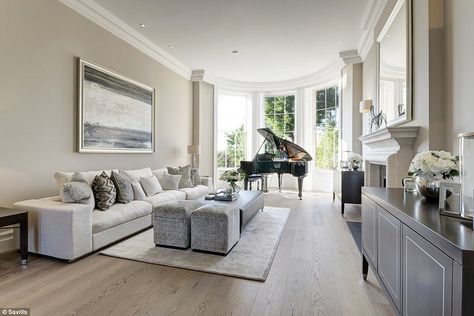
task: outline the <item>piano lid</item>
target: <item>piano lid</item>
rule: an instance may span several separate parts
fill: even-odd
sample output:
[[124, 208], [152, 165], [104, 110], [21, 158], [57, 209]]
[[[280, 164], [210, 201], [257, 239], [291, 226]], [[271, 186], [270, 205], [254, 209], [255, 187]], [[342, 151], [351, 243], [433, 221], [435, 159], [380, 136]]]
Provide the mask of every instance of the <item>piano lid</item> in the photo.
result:
[[287, 154], [289, 159], [296, 160], [300, 160], [311, 161], [312, 157], [303, 148], [296, 144], [290, 141], [284, 139], [277, 136], [268, 128], [260, 128], [256, 130], [265, 138], [265, 141], [267, 141], [277, 149], [282, 145], [284, 145]]

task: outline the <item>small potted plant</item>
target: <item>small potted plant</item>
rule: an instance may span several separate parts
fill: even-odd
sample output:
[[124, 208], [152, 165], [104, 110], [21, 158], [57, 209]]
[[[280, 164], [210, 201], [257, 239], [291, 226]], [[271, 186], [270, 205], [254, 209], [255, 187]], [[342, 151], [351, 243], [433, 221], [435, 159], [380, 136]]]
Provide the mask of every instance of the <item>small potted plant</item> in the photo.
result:
[[220, 180], [225, 181], [228, 183], [228, 187], [232, 192], [233, 193], [239, 193], [240, 189], [238, 185], [237, 186], [237, 182], [243, 179], [243, 174], [236, 170], [227, 170], [220, 176]]
[[418, 153], [411, 162], [408, 175], [416, 178], [415, 179], [416, 188], [420, 194], [429, 199], [439, 199], [439, 190], [440, 180], [447, 180], [459, 175], [459, 158], [446, 151], [425, 151], [427, 152]]

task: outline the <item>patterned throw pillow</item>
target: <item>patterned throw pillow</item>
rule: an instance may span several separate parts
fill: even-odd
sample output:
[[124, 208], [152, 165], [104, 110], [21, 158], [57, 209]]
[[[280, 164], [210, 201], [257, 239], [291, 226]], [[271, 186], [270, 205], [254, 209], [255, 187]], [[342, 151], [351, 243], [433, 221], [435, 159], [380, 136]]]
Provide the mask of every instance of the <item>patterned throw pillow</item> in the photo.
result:
[[201, 178], [199, 172], [199, 170], [195, 169], [191, 169], [191, 179], [194, 186], [196, 186], [202, 184], [201, 182]]
[[194, 187], [192, 182], [191, 179], [191, 167], [192, 166], [188, 165], [187, 166], [175, 168], [169, 167], [167, 167], [168, 173], [168, 174], [173, 175], [181, 175], [181, 179], [178, 187], [179, 189], [184, 188], [190, 188]]
[[114, 171], [112, 171], [111, 178], [114, 184], [116, 191], [116, 202], [119, 203], [126, 204], [133, 200], [134, 196], [131, 182], [129, 178], [118, 173]]
[[103, 173], [95, 177], [92, 183], [92, 188], [94, 195], [96, 208], [102, 211], [105, 211], [111, 206], [115, 203], [116, 197], [116, 190], [113, 182], [105, 172], [101, 172]]
[[64, 183], [60, 191], [61, 198], [64, 203], [75, 203], [86, 204], [94, 206], [94, 199], [92, 190], [88, 183], [86, 178], [79, 172], [75, 172], [72, 176], [70, 181]]

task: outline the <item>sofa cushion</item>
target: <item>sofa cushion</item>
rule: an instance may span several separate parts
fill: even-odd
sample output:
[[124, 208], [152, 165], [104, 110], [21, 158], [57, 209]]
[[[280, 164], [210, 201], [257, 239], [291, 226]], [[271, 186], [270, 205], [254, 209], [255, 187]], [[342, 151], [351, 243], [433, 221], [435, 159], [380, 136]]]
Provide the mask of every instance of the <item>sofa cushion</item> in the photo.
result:
[[161, 181], [161, 185], [164, 190], [176, 190], [178, 189], [181, 178], [181, 175], [172, 175], [165, 173]]
[[141, 217], [148, 215], [152, 213], [152, 205], [144, 201], [132, 201], [126, 204], [114, 204], [105, 212], [95, 209], [92, 213], [92, 234], [97, 233], [122, 224]]
[[176, 190], [164, 190], [163, 192], [153, 195], [154, 196], [145, 197], [144, 200], [150, 203], [155, 207], [156, 207], [162, 204], [169, 202], [181, 200], [185, 200], [186, 198], [186, 193]]
[[114, 184], [108, 175], [103, 171], [102, 174], [96, 176], [92, 184], [92, 190], [94, 194], [96, 208], [102, 211], [105, 211], [111, 207], [115, 203], [116, 197], [116, 190]]
[[75, 172], [72, 176], [70, 181], [66, 182], [60, 191], [62, 202], [69, 203], [75, 203], [86, 204], [91, 205], [93, 208], [95, 203], [94, 196], [92, 190], [85, 177], [79, 172]]
[[[54, 174], [54, 175], [58, 188], [60, 189], [63, 187], [64, 183], [71, 181], [74, 172], [63, 172], [59, 171]], [[99, 175], [104, 171], [105, 171], [108, 176], [111, 176], [111, 172], [113, 171], [118, 172], [118, 171], [119, 170], [115, 169], [113, 170], [93, 171], [83, 171], [79, 172], [87, 181], [89, 185], [92, 185], [93, 179], [94, 181], [95, 176]]]
[[192, 188], [193, 184], [191, 178], [191, 167], [192, 166], [188, 165], [187, 166], [175, 168], [169, 167], [167, 167], [168, 173], [171, 175], [181, 175], [181, 178], [178, 187], [179, 189], [184, 188]]
[[120, 172], [126, 175], [132, 180], [137, 180], [139, 181], [141, 177], [143, 177], [152, 176], [153, 174], [151, 170], [151, 168], [142, 168], [144, 169], [126, 170], [121, 170]]
[[197, 199], [206, 195], [209, 193], [209, 187], [202, 185], [197, 185], [196, 187], [192, 188], [183, 188], [178, 190], [186, 193], [186, 199], [188, 200], [192, 200]]
[[134, 193], [134, 199], [137, 200], [143, 200], [146, 195], [140, 183], [140, 178], [143, 177], [151, 176], [153, 175], [151, 169], [152, 168], [142, 168], [144, 169], [126, 170], [120, 170], [120, 174], [127, 176], [131, 181], [132, 183], [132, 189]]
[[133, 200], [134, 196], [132, 188], [131, 181], [128, 177], [114, 171], [112, 171], [111, 179], [113, 182], [116, 189], [117, 196], [116, 197], [116, 202], [119, 203], [126, 204]]
[[195, 186], [202, 184], [201, 178], [198, 169], [191, 169], [191, 179], [194, 187]]
[[158, 180], [155, 175], [150, 176], [146, 177], [141, 177], [140, 179], [140, 183], [145, 192], [147, 196], [151, 196], [156, 194], [162, 192], [163, 190]]
[[168, 173], [166, 168], [160, 168], [162, 169], [157, 169], [152, 171], [152, 172], [157, 178], [160, 183], [161, 183], [162, 179], [163, 179], [163, 175], [166, 173]]
[[94, 205], [94, 200], [93, 193], [91, 188], [88, 184], [84, 182], [71, 181], [64, 184], [62, 191], [61, 189], [61, 194], [62, 202], [69, 203], [76, 203]]

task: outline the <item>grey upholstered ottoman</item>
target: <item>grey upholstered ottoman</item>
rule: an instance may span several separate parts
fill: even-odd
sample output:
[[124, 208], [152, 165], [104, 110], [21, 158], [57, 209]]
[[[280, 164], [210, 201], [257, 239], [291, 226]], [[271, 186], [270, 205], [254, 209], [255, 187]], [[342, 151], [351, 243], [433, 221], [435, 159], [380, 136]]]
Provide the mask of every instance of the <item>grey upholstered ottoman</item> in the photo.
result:
[[157, 246], [166, 246], [182, 248], [189, 248], [191, 235], [190, 230], [191, 221], [190, 220], [190, 216], [193, 211], [203, 205], [203, 202], [193, 201], [178, 201], [164, 204], [156, 207], [153, 213], [154, 237], [154, 241]]
[[222, 205], [206, 205], [195, 210], [191, 215], [191, 248], [195, 250], [213, 252], [223, 254], [227, 254], [238, 241], [240, 234], [240, 212], [239, 207]]

